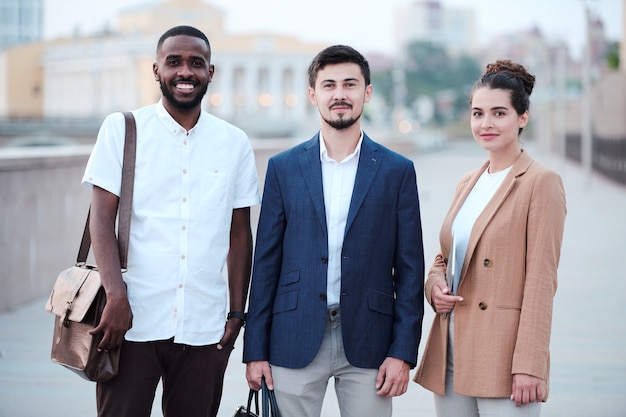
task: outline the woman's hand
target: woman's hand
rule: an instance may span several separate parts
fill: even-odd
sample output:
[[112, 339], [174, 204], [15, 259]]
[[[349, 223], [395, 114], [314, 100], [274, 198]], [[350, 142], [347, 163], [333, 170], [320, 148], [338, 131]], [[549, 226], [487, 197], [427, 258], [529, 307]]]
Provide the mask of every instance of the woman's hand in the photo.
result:
[[451, 295], [449, 290], [445, 283], [446, 282], [441, 281], [434, 284], [431, 291], [431, 299], [436, 312], [437, 314], [449, 313], [452, 311], [457, 301], [458, 302], [463, 301], [463, 298], [459, 296]]
[[543, 399], [544, 393], [544, 383], [542, 379], [526, 374], [514, 374], [513, 378], [511, 400], [515, 401], [516, 406], [520, 406], [532, 402], [540, 403]]

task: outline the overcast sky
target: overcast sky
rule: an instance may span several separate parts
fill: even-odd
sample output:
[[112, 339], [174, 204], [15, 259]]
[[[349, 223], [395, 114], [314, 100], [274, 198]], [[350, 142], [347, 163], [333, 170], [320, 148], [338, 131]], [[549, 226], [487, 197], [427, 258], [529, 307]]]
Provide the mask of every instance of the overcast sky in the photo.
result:
[[[296, 36], [305, 41], [336, 43], [346, 43], [364, 51], [393, 52], [393, 21], [396, 8], [415, 0], [204, 0], [226, 12], [226, 29], [232, 33], [241, 33], [265, 31]], [[474, 8], [476, 12], [479, 42], [483, 43], [495, 35], [539, 26], [546, 37], [552, 40], [568, 40], [573, 55], [581, 55], [585, 30], [584, 21], [584, 4], [589, 4], [590, 9], [600, 16], [604, 23], [607, 37], [612, 40], [621, 40], [623, 28], [623, 0], [477, 0], [441, 0], [444, 7]], [[44, 0], [44, 34], [47, 39], [71, 34], [76, 28], [82, 33], [90, 33], [108, 24], [114, 26], [116, 16], [120, 9], [133, 6], [159, 2], [156, 0]]]

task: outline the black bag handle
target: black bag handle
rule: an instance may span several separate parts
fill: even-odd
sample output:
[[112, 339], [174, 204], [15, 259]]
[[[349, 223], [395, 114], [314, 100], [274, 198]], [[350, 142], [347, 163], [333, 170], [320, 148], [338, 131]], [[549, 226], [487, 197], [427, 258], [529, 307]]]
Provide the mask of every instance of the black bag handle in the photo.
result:
[[274, 391], [269, 389], [266, 384], [264, 376], [262, 382], [262, 417], [280, 417], [280, 415], [277, 404], [275, 396]]
[[259, 412], [258, 392], [251, 389], [250, 388], [246, 411], [248, 416], [251, 416], [251, 407], [253, 398], [254, 398], [255, 406], [255, 413], [258, 417], [259, 413]]

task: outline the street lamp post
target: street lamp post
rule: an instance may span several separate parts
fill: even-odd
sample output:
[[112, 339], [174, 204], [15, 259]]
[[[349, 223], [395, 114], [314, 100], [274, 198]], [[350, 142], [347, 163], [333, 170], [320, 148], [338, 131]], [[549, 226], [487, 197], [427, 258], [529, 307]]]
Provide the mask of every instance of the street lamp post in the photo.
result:
[[585, 11], [585, 24], [586, 32], [583, 62], [583, 96], [581, 112], [582, 123], [581, 142], [581, 161], [585, 173], [586, 185], [590, 187], [593, 166], [592, 165], [593, 158], [592, 133], [592, 115], [591, 102], [592, 98], [591, 71], [591, 46], [592, 42], [591, 35], [591, 19], [589, 5], [587, 0], [583, 0]]

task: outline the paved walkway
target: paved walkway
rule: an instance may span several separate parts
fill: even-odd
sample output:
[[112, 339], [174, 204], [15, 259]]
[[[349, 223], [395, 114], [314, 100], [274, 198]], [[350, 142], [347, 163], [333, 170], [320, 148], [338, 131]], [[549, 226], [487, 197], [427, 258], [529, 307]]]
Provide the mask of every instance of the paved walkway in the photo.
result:
[[[565, 183], [568, 202], [568, 211], [560, 270], [559, 288], [556, 295], [551, 349], [552, 353], [551, 396], [543, 408], [542, 417], [611, 417], [626, 416], [626, 303], [622, 298], [626, 296], [626, 188], [618, 186], [598, 176], [587, 177], [578, 166], [547, 155], [530, 146], [528, 151], [538, 160], [561, 173]], [[45, 297], [0, 315], [0, 417], [40, 417], [95, 416], [95, 385], [50, 362], [49, 357], [53, 319], [43, 308]], [[417, 155], [415, 159], [420, 194], [427, 266], [434, 257], [439, 228], [458, 178], [466, 171], [479, 165], [486, 157], [473, 143], [463, 143]], [[241, 345], [234, 351], [227, 373], [220, 417], [231, 417], [236, 406], [247, 400], [247, 389], [241, 357]], [[410, 383], [409, 392], [394, 400], [394, 417], [434, 417], [432, 395], [414, 383]], [[323, 417], [339, 417], [334, 394], [330, 386], [323, 410]], [[424, 336], [429, 332], [432, 313], [428, 310], [424, 324]], [[153, 416], [160, 416], [158, 401], [155, 401]]]

